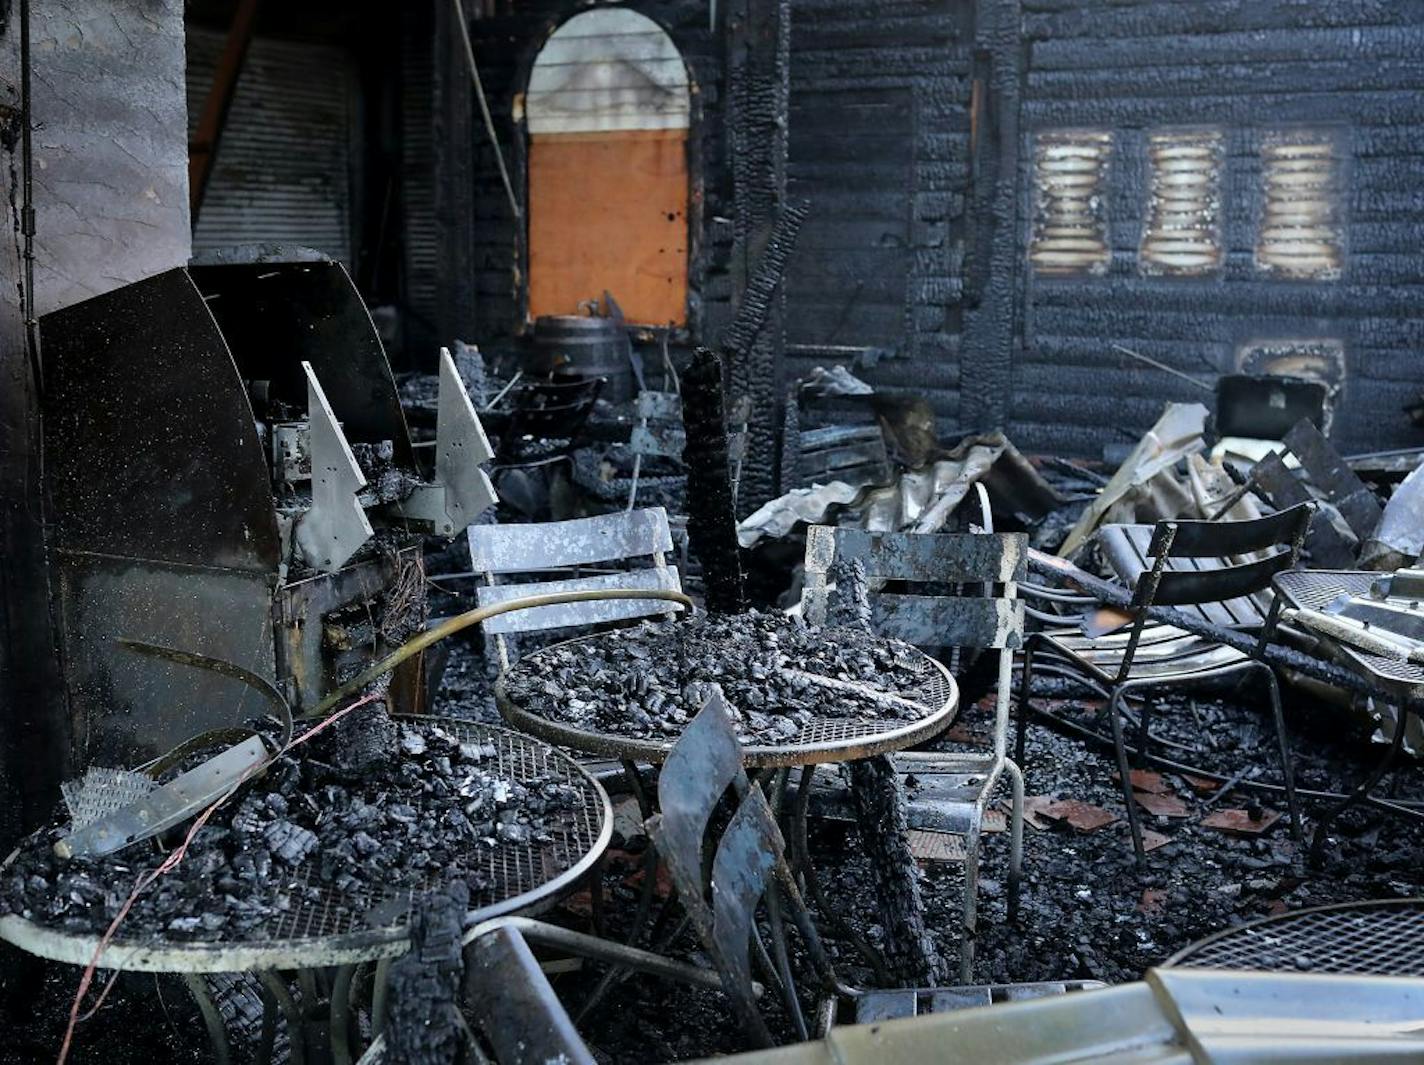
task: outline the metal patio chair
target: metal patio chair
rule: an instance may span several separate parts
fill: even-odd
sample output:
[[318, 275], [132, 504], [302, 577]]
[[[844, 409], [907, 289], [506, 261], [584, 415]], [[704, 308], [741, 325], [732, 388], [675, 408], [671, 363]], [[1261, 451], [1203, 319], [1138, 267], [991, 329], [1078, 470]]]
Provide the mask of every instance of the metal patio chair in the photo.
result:
[[984, 814], [1003, 774], [1008, 774], [1012, 797], [1008, 916], [1013, 920], [1018, 907], [1022, 859], [1023, 777], [1017, 765], [1006, 756], [1013, 652], [1023, 643], [1024, 609], [1015, 586], [1027, 573], [1028, 544], [1025, 534], [947, 534], [873, 533], [855, 529], [812, 526], [807, 534], [803, 615], [811, 624], [824, 624], [827, 614], [828, 576], [837, 562], [860, 561], [872, 588], [896, 581], [910, 585], [961, 586], [960, 595], [881, 591], [871, 593], [872, 627], [877, 633], [922, 646], [989, 649], [999, 653], [995, 718], [991, 752], [903, 752], [893, 757], [896, 768], [917, 778], [916, 807], [934, 809], [935, 829], [965, 837], [965, 881], [960, 977], [967, 984], [971, 978], [977, 917], [978, 870]]
[[868, 484], [881, 484], [888, 481], [890, 466], [882, 432], [878, 424], [865, 425], [835, 425], [809, 429], [787, 428], [787, 437], [795, 443], [787, 445], [794, 462], [794, 470], [781, 486], [783, 493], [795, 488], [841, 481], [856, 487]]
[[626, 510], [632, 510], [635, 506], [644, 458], [662, 458], [680, 461], [685, 443], [685, 432], [682, 425], [681, 398], [677, 393], [644, 390], [635, 399], [635, 411], [638, 421], [631, 432], [628, 447], [635, 458]]
[[[581, 1063], [591, 1060], [571, 1021], [526, 946], [535, 944], [609, 965], [724, 991], [751, 1041], [764, 1048], [775, 1042], [760, 1005], [769, 990], [780, 994], [800, 1039], [823, 1036], [835, 1023], [857, 1023], [1043, 997], [1101, 986], [1096, 980], [862, 991], [839, 980], [804, 902], [770, 800], [745, 771], [735, 729], [719, 691], [711, 685], [709, 698], [672, 749], [657, 783], [660, 812], [648, 819], [647, 829], [670, 872], [686, 920], [664, 938], [664, 946], [690, 926], [713, 966], [703, 967], [526, 917], [506, 916], [483, 922], [465, 932], [465, 1007], [469, 1028], [479, 1031], [499, 1063], [558, 1060]], [[787, 924], [797, 929], [817, 998], [810, 1024], [798, 990], [786, 933]], [[380, 1036], [361, 1059], [361, 1065], [387, 1061]], [[717, 818], [717, 810], [730, 803], [730, 818]], [[762, 940], [761, 926], [769, 931], [770, 950]], [[765, 983], [753, 979], [756, 968], [766, 975]]]
[[[1015, 757], [1023, 763], [1034, 655], [1041, 652], [1064, 661], [1109, 695], [1107, 708], [1138, 868], [1145, 867], [1144, 841], [1132, 787], [1121, 722], [1124, 698], [1133, 691], [1165, 687], [1178, 688], [1235, 674], [1259, 675], [1268, 690], [1279, 747], [1293, 837], [1301, 839], [1301, 821], [1277, 678], [1261, 657], [1274, 632], [1279, 600], [1272, 601], [1253, 655], [1147, 618], [1148, 607], [1198, 607], [1248, 598], [1270, 588], [1273, 577], [1296, 566], [1313, 508], [1304, 504], [1257, 519], [1231, 522], [1166, 521], [1158, 522], [1146, 552], [1153, 562], [1133, 587], [1133, 620], [1127, 628], [1099, 636], [1085, 635], [1080, 627], [1031, 634], [1025, 645]], [[1172, 568], [1172, 560], [1241, 556], [1259, 552], [1270, 552], [1253, 561], [1196, 570]], [[1143, 755], [1149, 751], [1152, 703], [1145, 701], [1138, 726]]]
[[[722, 978], [722, 985], [747, 1032], [758, 1042], [769, 1046], [772, 1037], [762, 1015], [752, 974], [754, 957], [771, 971], [770, 983], [777, 984], [800, 1038], [823, 1034], [840, 1020], [854, 1023], [1052, 995], [1102, 985], [1089, 981], [877, 990], [861, 990], [842, 983], [830, 962], [800, 891], [797, 874], [786, 857], [786, 843], [771, 805], [760, 787], [752, 784], [743, 768], [741, 749], [721, 695], [713, 686], [712, 694], [675, 745], [658, 780], [661, 813], [649, 820], [649, 832], [669, 870], [689, 922]], [[797, 929], [818, 994], [814, 1026], [808, 1025], [796, 987], [785, 932], [787, 921]], [[707, 834], [717, 808], [730, 793], [734, 812], [713, 848]], [[770, 958], [761, 943], [755, 915], [763, 907], [771, 943]], [[703, 858], [709, 848], [712, 854], [710, 865]]]
[[[668, 565], [664, 556], [674, 548], [667, 516], [663, 508], [656, 507], [551, 523], [469, 526], [467, 533], [473, 574], [484, 582], [475, 589], [478, 605], [485, 606], [527, 596], [570, 591], [655, 590], [682, 592], [678, 568]], [[608, 599], [521, 610], [488, 619], [482, 626], [486, 638], [492, 641], [501, 670], [507, 670], [519, 654], [510, 642], [520, 634], [575, 628], [666, 615], [682, 608], [671, 600]], [[575, 571], [572, 576], [541, 580], [553, 571]], [[628, 562], [646, 560], [643, 568], [627, 568]], [[604, 571], [585, 575], [580, 571], [595, 566]]]

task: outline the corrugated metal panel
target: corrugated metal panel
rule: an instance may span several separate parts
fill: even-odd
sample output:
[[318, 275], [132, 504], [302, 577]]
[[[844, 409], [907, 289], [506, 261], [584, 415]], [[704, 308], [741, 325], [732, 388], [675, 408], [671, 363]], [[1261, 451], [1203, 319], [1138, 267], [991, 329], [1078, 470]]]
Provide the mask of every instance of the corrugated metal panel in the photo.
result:
[[1262, 177], [1265, 202], [1256, 250], [1257, 269], [1283, 278], [1307, 280], [1337, 280], [1343, 269], [1343, 233], [1341, 221], [1341, 152], [1337, 136], [1330, 131], [1276, 131], [1266, 135], [1262, 148]]
[[1080, 130], [1041, 131], [1036, 137], [1034, 155], [1034, 226], [1029, 258], [1037, 274], [1051, 276], [1104, 274], [1109, 264], [1106, 191], [1113, 141], [1110, 131]]
[[401, 58], [402, 160], [402, 187], [405, 259], [405, 297], [410, 309], [430, 323], [437, 321], [439, 244], [435, 202], [433, 27], [412, 13], [405, 19]]
[[1193, 276], [1211, 273], [1220, 267], [1224, 256], [1221, 241], [1221, 173], [1223, 157], [1223, 136], [1221, 130], [1173, 130], [1150, 133], [1147, 142], [1151, 187], [1148, 216], [1141, 243], [1139, 263], [1143, 275]]
[[627, 8], [608, 8], [580, 13], [559, 26], [540, 52], [532, 70], [525, 104], [530, 135], [654, 129], [687, 129], [690, 112], [687, 71], [678, 50], [666, 33], [651, 19]]
[[[351, 266], [350, 176], [352, 111], [356, 82], [353, 59], [347, 50], [332, 46], [259, 38], [252, 42], [234, 95], [192, 241], [195, 254], [243, 243], [277, 242], [310, 246]], [[190, 124], [197, 122], [225, 39], [221, 33], [191, 28], [188, 32], [188, 91]]]

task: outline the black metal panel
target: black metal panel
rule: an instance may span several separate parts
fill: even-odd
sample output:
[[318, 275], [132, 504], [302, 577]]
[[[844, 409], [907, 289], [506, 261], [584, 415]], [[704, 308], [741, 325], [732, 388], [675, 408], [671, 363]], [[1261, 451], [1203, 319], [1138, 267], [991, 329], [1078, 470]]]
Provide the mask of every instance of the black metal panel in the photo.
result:
[[377, 332], [357, 289], [339, 262], [253, 263], [192, 266], [192, 276], [222, 330], [243, 378], [271, 381], [272, 397], [304, 412], [308, 402], [301, 362], [310, 362], [347, 437], [354, 442], [393, 441], [398, 464], [411, 462], [410, 439], [391, 370]]
[[[1200, 571], [1170, 570], [1163, 572], [1152, 599], [1153, 605], [1176, 606], [1216, 602], [1254, 594], [1270, 587], [1272, 578], [1292, 565], [1292, 552], [1285, 550], [1253, 562]], [[1140, 584], [1138, 589], [1145, 589], [1147, 584]]]
[[468, 1002], [478, 1025], [493, 1046], [496, 1060], [503, 1065], [521, 1065], [525, 1063], [564, 1062], [570, 1065], [593, 1065], [594, 1061], [528, 946], [515, 929], [499, 928], [476, 939], [469, 949]]
[[42, 317], [41, 324], [46, 380], [44, 439], [54, 544], [60, 549], [232, 569], [253, 573], [275, 573], [280, 560], [280, 542], [270, 493], [270, 476], [245, 390], [223, 338], [187, 273], [179, 268]]
[[1148, 548], [1149, 556], [1156, 558], [1169, 528], [1173, 535], [1167, 555], [1174, 558], [1238, 556], [1265, 550], [1280, 545], [1289, 545], [1304, 529], [1314, 508], [1307, 502], [1257, 519], [1218, 522], [1189, 520], [1160, 523]]
[[267, 713], [262, 697], [238, 679], [132, 653], [115, 641], [128, 638], [199, 653], [240, 666], [266, 679], [273, 679], [271, 596], [275, 575], [172, 566], [148, 561], [64, 553], [59, 555], [57, 596], [63, 637], [65, 678], [74, 725], [76, 765], [126, 766], [149, 759], [206, 730], [241, 725], [247, 718]]

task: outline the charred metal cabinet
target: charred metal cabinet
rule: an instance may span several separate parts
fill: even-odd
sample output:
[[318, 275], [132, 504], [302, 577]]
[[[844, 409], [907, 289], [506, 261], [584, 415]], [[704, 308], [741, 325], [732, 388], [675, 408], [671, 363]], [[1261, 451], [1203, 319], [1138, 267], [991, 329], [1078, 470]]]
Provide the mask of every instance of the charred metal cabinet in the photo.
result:
[[386, 446], [393, 466], [419, 478], [390, 368], [365, 308], [343, 267], [332, 261], [238, 263], [169, 271], [45, 316], [41, 324], [47, 392], [44, 407], [47, 512], [67, 702], [75, 744], [75, 764], [128, 764], [156, 754], [205, 729], [235, 725], [262, 711], [259, 697], [236, 680], [126, 652], [116, 641], [126, 637], [193, 651], [238, 664], [279, 684], [299, 710], [382, 651], [393, 630], [410, 631], [389, 610], [424, 610], [407, 568], [421, 564], [417, 535], [391, 527], [334, 573], [300, 570], [274, 491], [272, 428], [286, 411], [307, 411], [303, 361], [320, 376], [331, 407], [351, 443]]

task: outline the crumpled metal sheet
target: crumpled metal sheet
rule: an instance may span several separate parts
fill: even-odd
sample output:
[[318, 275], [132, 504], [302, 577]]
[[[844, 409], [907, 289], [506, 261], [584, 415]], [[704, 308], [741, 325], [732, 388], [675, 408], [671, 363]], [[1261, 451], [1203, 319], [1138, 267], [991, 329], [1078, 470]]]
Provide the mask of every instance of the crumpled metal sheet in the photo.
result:
[[922, 469], [902, 474], [893, 485], [859, 489], [838, 481], [790, 492], [769, 502], [741, 522], [737, 530], [740, 546], [749, 549], [764, 539], [785, 537], [799, 524], [826, 524], [835, 507], [847, 507], [858, 512], [856, 520], [844, 523], [874, 531], [910, 531], [930, 534], [942, 528], [976, 481], [983, 479], [1012, 446], [998, 433], [967, 439], [942, 459]]
[[1386, 506], [1378, 527], [1363, 549], [1360, 562], [1364, 569], [1393, 570], [1407, 565], [1424, 554], [1424, 466], [1420, 466], [1408, 475], [1395, 490]]
[[1140, 441], [1070, 532], [1059, 551], [1059, 557], [1068, 557], [1086, 543], [1098, 526], [1106, 522], [1127, 524], [1178, 517], [1194, 506], [1192, 494], [1170, 470], [1184, 456], [1203, 450], [1207, 408], [1200, 404], [1169, 403], [1160, 419]]

